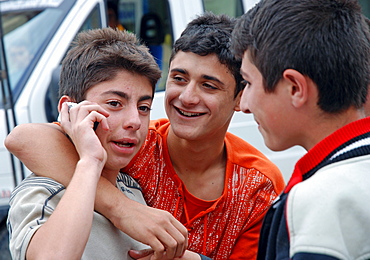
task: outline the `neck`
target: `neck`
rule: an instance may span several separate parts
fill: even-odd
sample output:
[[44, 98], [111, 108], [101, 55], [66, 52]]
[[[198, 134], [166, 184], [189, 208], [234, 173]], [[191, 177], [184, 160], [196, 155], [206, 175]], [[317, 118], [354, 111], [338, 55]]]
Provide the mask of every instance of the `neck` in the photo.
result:
[[113, 170], [109, 170], [105, 168], [102, 171], [101, 176], [105, 178], [115, 186], [116, 186], [116, 181], [118, 174], [120, 170], [121, 169]]
[[310, 138], [307, 138], [305, 143], [301, 145], [307, 150], [309, 150], [322, 140], [334, 132], [346, 125], [352, 122], [356, 121], [365, 117], [364, 111], [353, 108], [351, 108], [337, 115], [327, 114], [323, 114], [317, 118], [311, 127], [306, 127], [307, 131], [308, 131], [307, 136]]
[[224, 164], [226, 161], [224, 142], [224, 136], [222, 139], [209, 141], [209, 140], [203, 142], [198, 140], [188, 140], [177, 137], [170, 129], [167, 141], [168, 149], [172, 163], [175, 169], [182, 173], [190, 170], [193, 174], [197, 172], [201, 173], [216, 164]]
[[168, 149], [172, 164], [176, 172], [176, 173], [183, 182], [188, 191], [195, 196], [204, 200], [213, 200], [219, 198], [223, 192], [226, 167], [226, 151], [224, 145], [224, 136], [222, 139], [209, 141], [199, 142], [199, 140], [193, 141], [179, 138], [170, 130], [167, 141]]

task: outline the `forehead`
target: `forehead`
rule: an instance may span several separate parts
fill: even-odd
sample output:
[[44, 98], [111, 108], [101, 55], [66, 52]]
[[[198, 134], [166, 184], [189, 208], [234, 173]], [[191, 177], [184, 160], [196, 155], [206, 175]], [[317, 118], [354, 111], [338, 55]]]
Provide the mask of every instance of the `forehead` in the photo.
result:
[[241, 71], [240, 69], [241, 74], [244, 79], [252, 79], [252, 78], [261, 76], [261, 74], [258, 69], [251, 61], [250, 55], [249, 55], [248, 51], [246, 51], [243, 56], [242, 60]]
[[149, 79], [142, 75], [134, 73], [124, 70], [119, 70], [116, 74], [112, 79], [98, 83], [89, 89], [86, 94], [86, 98], [91, 100], [98, 96], [107, 95], [107, 93], [113, 94], [117, 91], [125, 93], [131, 96], [148, 96], [153, 97], [153, 89]]
[[170, 64], [170, 74], [174, 70], [184, 70], [184, 72], [190, 76], [195, 77], [207, 77], [216, 78], [220, 81], [225, 83], [226, 82], [230, 83], [231, 80], [235, 86], [235, 80], [234, 76], [227, 66], [221, 63], [218, 58], [216, 54], [211, 54], [204, 56], [199, 55], [191, 52], [187, 52], [179, 51], [174, 57]]

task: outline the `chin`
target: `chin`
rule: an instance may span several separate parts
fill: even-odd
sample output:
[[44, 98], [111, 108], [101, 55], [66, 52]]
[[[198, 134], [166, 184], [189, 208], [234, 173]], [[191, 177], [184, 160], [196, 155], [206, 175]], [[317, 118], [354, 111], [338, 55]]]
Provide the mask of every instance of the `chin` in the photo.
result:
[[275, 152], [284, 150], [285, 149], [281, 149], [281, 146], [275, 142], [273, 142], [264, 136], [263, 136], [265, 143], [265, 144], [270, 150], [275, 151]]

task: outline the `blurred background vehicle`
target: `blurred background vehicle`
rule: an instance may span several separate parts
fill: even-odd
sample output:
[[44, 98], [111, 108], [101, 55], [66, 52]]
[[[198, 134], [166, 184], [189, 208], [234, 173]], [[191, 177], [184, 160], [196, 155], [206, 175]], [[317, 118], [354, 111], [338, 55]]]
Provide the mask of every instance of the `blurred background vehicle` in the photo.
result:
[[[57, 116], [58, 87], [60, 64], [70, 45], [78, 32], [88, 29], [110, 26], [134, 32], [147, 44], [162, 70], [162, 78], [157, 87], [151, 115], [152, 119], [166, 117], [164, 106], [164, 95], [165, 85], [168, 69], [168, 62], [171, 52], [173, 42], [177, 39], [189, 21], [205, 11], [211, 11], [218, 14], [223, 13], [237, 18], [256, 4], [259, 0], [70, 0], [6, 0], [0, 2], [0, 85], [1, 89], [0, 96], [0, 260], [11, 259], [8, 250], [8, 234], [6, 228], [6, 222], [9, 198], [12, 190], [22, 179], [30, 173], [28, 169], [23, 166], [20, 161], [9, 153], [3, 145], [4, 140], [8, 133], [18, 124], [34, 122], [51, 122], [56, 120]], [[297, 147], [281, 152], [273, 152], [265, 146], [252, 115], [247, 115], [240, 112], [235, 114], [229, 127], [229, 131], [245, 139], [264, 153], [280, 168], [287, 181], [292, 171], [294, 164], [304, 153], [303, 149]], [[366, 15], [370, 15], [370, 0], [360, 0]]]
[[19, 161], [6, 150], [3, 144], [5, 138], [12, 128], [18, 124], [33, 122], [42, 122], [53, 121], [56, 117], [56, 108], [58, 81], [58, 67], [76, 34], [82, 30], [107, 26], [106, 11], [106, 2], [102, 0], [26, 0], [24, 1], [0, 1], [0, 8], [1, 15], [0, 26], [1, 39], [0, 44], [0, 80], [1, 84], [0, 101], [0, 206], [0, 259], [10, 259], [8, 248], [8, 234], [6, 228], [6, 221], [9, 197], [13, 189], [29, 172]]

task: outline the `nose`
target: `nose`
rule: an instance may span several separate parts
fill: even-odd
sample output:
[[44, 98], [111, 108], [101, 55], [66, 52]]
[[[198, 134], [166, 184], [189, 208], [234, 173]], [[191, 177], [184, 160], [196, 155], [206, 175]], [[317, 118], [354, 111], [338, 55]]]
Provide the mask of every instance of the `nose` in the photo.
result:
[[179, 97], [179, 100], [185, 105], [189, 106], [198, 104], [200, 100], [199, 97], [197, 90], [197, 85], [193, 82], [191, 82], [184, 87], [183, 87], [182, 91]]
[[130, 130], [136, 130], [140, 129], [141, 125], [140, 115], [137, 107], [136, 104], [134, 105], [130, 105], [126, 107], [127, 108], [123, 110], [124, 115], [122, 119], [123, 119], [123, 126], [122, 124], [123, 129]]
[[242, 93], [242, 95], [240, 101], [240, 108], [243, 113], [247, 113], [248, 114], [252, 112], [249, 109], [248, 102], [248, 98], [247, 91], [244, 89]]

